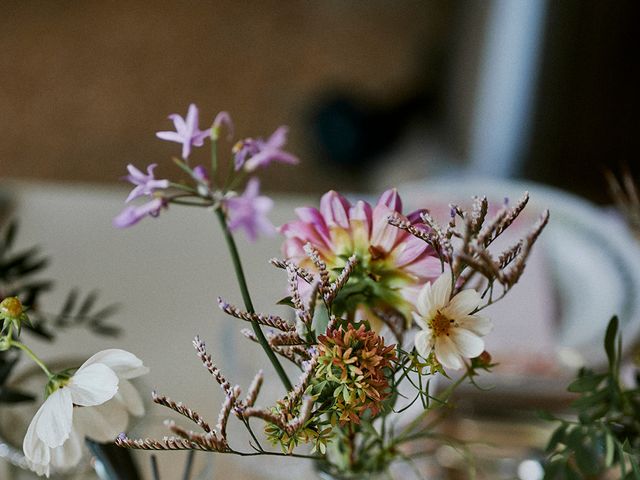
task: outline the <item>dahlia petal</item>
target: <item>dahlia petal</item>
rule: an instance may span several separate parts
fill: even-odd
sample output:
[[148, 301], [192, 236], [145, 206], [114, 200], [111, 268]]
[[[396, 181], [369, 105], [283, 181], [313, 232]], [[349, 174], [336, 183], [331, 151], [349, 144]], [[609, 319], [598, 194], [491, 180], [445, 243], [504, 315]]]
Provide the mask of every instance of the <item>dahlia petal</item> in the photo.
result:
[[393, 210], [401, 214], [402, 208], [402, 202], [396, 188], [392, 188], [384, 192], [380, 197], [377, 205], [384, 205]]
[[[419, 223], [421, 224], [422, 220], [421, 215], [424, 213], [428, 213], [428, 209], [419, 209], [417, 210], [412, 212], [407, 215], [407, 219], [413, 224]], [[422, 225], [414, 225], [417, 227], [421, 227], [426, 230], [426, 227], [423, 223]]]
[[351, 207], [350, 203], [345, 198], [335, 191], [331, 190], [322, 196], [320, 204], [320, 211], [329, 227], [336, 225], [346, 229], [349, 229], [349, 218], [348, 213]]
[[[311, 242], [317, 249], [328, 249], [329, 247], [328, 240], [329, 242], [329, 237], [324, 236], [311, 225], [302, 221], [293, 221], [283, 225], [279, 229], [280, 233], [284, 235], [287, 238], [299, 238], [305, 242]], [[321, 245], [323, 248], [318, 248], [318, 244]]]
[[433, 281], [439, 277], [442, 273], [442, 264], [437, 257], [430, 255], [428, 251], [425, 251], [421, 257], [409, 264], [404, 266], [403, 270], [410, 274], [415, 276], [423, 281]]
[[399, 267], [403, 267], [416, 260], [429, 246], [423, 241], [411, 236], [404, 241], [398, 249], [401, 250], [396, 259], [396, 265]]
[[433, 347], [433, 338], [431, 334], [428, 330], [423, 330], [416, 333], [414, 341], [417, 352], [424, 358], [427, 358]]
[[473, 314], [475, 315], [467, 315], [463, 317], [455, 320], [460, 327], [470, 331], [477, 335], [482, 336], [486, 335], [491, 332], [493, 328], [493, 324], [490, 319], [485, 317]]
[[372, 211], [371, 206], [367, 203], [362, 201], [358, 201], [355, 206], [351, 207], [349, 214], [351, 226], [352, 234], [354, 238], [354, 242], [356, 246], [361, 245], [366, 245], [368, 246], [371, 233], [372, 217]]
[[461, 355], [468, 358], [473, 358], [481, 354], [484, 350], [484, 341], [475, 334], [468, 330], [461, 328], [454, 328], [450, 337]]
[[66, 386], [55, 391], [47, 398], [34, 417], [35, 424], [35, 431], [37, 435], [47, 447], [54, 448], [63, 444], [68, 438], [72, 429], [73, 409], [73, 402], [70, 390]]
[[439, 336], [435, 342], [435, 354], [438, 361], [446, 368], [457, 370], [463, 367], [464, 363], [457, 350], [456, 346], [448, 336]]
[[451, 318], [457, 319], [457, 318], [471, 313], [477, 308], [481, 301], [481, 295], [475, 290], [471, 289], [467, 289], [456, 294], [445, 308], [443, 312], [444, 313]]
[[373, 209], [372, 221], [371, 244], [385, 252], [390, 252], [396, 244], [400, 230], [396, 227], [389, 224], [388, 221], [389, 216], [391, 216], [393, 212], [390, 208], [383, 204], [379, 204]]
[[118, 377], [111, 368], [101, 363], [94, 363], [87, 365], [86, 363], [74, 374], [66, 388], [71, 392], [72, 399], [74, 404], [84, 406], [92, 406], [101, 404], [111, 399], [117, 393], [118, 387]]
[[95, 354], [84, 363], [82, 367], [95, 363], [100, 363], [105, 365], [115, 372], [119, 378], [130, 379], [143, 375], [149, 372], [149, 368], [143, 365], [143, 361], [133, 354], [127, 351], [119, 349], [106, 349]]

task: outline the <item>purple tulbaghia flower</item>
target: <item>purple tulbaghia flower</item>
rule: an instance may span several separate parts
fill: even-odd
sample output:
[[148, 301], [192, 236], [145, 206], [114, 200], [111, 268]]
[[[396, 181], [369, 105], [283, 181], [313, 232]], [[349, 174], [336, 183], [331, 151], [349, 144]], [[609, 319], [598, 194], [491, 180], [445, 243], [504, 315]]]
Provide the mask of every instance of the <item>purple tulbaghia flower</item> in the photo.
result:
[[230, 116], [228, 112], [222, 111], [217, 114], [214, 120], [211, 131], [212, 139], [217, 140], [220, 136], [220, 131], [223, 125], [225, 125], [228, 131], [227, 140], [230, 141], [233, 139], [234, 131], [234, 125]]
[[130, 193], [126, 200], [127, 203], [141, 196], [150, 195], [157, 189], [165, 189], [169, 187], [169, 181], [165, 179], [161, 180], [157, 180], [154, 175], [154, 169], [158, 166], [155, 163], [148, 166], [146, 175], [130, 163], [127, 167], [129, 174], [124, 178], [135, 185], [135, 188]]
[[271, 209], [273, 205], [273, 201], [268, 197], [259, 195], [259, 180], [254, 177], [249, 180], [245, 190], [242, 195], [229, 198], [223, 201], [227, 209], [228, 221], [228, 227], [232, 231], [242, 228], [246, 233], [249, 240], [254, 242], [260, 233], [270, 235], [275, 232], [275, 228], [267, 218], [266, 215]]
[[210, 179], [209, 174], [207, 170], [203, 165], [199, 165], [192, 169], [192, 177], [197, 183], [197, 190], [200, 195], [204, 197], [210, 195]]
[[278, 162], [290, 164], [297, 164], [300, 160], [295, 156], [282, 150], [286, 142], [288, 130], [287, 126], [280, 126], [266, 141], [261, 138], [256, 139], [248, 138], [239, 142], [234, 146], [233, 151], [235, 155], [235, 170], [237, 171], [244, 167], [245, 170], [252, 171], [260, 167], [268, 165], [273, 162]]
[[160, 211], [165, 205], [165, 200], [161, 198], [155, 198], [150, 201], [140, 206], [128, 206], [117, 216], [113, 220], [113, 225], [118, 228], [126, 228], [134, 225], [147, 216], [151, 216], [154, 217], [159, 215]]
[[208, 183], [209, 181], [209, 175], [207, 170], [204, 166], [200, 165], [197, 166], [192, 169], [193, 175], [193, 177], [196, 181], [204, 183]]
[[155, 133], [157, 137], [164, 140], [176, 142], [182, 144], [182, 158], [186, 160], [189, 156], [191, 151], [191, 146], [199, 147], [203, 145], [204, 141], [210, 134], [212, 130], [208, 129], [203, 131], [199, 129], [198, 110], [195, 104], [190, 104], [187, 115], [184, 119], [179, 114], [172, 114], [167, 117], [173, 121], [176, 131], [163, 131]]

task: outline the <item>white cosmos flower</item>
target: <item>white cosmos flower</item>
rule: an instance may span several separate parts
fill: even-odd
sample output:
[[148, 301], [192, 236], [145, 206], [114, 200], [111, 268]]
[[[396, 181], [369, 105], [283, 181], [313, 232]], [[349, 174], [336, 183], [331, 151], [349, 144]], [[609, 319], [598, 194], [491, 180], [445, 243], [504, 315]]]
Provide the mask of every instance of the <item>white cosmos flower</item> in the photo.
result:
[[38, 474], [49, 476], [52, 468], [57, 471], [64, 471], [76, 465], [80, 461], [85, 436], [100, 442], [112, 441], [126, 428], [129, 414], [140, 415], [144, 413], [143, 403], [138, 393], [128, 380], [147, 373], [148, 369], [138, 357], [126, 351], [117, 349], [109, 349], [97, 353], [90, 358], [66, 381], [48, 396], [31, 421], [23, 442], [23, 451], [31, 469]]
[[484, 350], [484, 342], [480, 337], [489, 333], [493, 326], [489, 319], [472, 313], [480, 304], [481, 298], [478, 292], [472, 289], [463, 290], [451, 298], [452, 282], [452, 275], [448, 270], [432, 283], [425, 284], [420, 292], [416, 305], [418, 312], [413, 312], [414, 320], [423, 329], [415, 335], [415, 345], [419, 354], [426, 358], [434, 350], [436, 359], [446, 368], [459, 369], [464, 366], [463, 358], [473, 358], [481, 354]]

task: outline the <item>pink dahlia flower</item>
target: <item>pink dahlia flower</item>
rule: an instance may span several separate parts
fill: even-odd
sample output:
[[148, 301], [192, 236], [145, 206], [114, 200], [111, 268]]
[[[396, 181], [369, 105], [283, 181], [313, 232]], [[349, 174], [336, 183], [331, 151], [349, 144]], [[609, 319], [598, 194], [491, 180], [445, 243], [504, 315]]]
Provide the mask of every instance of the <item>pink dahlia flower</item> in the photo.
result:
[[313, 271], [314, 265], [304, 252], [304, 245], [308, 243], [317, 249], [332, 275], [338, 275], [348, 258], [355, 253], [358, 263], [346, 286], [342, 290], [334, 303], [334, 312], [355, 321], [368, 319], [377, 330], [381, 327], [380, 321], [389, 315], [400, 315], [405, 319], [403, 328], [409, 328], [412, 320], [411, 313], [414, 309], [418, 294], [425, 283], [432, 281], [441, 274], [441, 264], [434, 252], [426, 243], [389, 224], [388, 217], [396, 214], [416, 225], [422, 224], [418, 211], [405, 218], [402, 214], [402, 205], [400, 197], [394, 188], [383, 193], [375, 207], [363, 201], [359, 201], [354, 205], [335, 191], [328, 192], [321, 198], [320, 209], [309, 207], [295, 209], [299, 219], [281, 226], [280, 231], [286, 238], [283, 247], [284, 255], [306, 269]]

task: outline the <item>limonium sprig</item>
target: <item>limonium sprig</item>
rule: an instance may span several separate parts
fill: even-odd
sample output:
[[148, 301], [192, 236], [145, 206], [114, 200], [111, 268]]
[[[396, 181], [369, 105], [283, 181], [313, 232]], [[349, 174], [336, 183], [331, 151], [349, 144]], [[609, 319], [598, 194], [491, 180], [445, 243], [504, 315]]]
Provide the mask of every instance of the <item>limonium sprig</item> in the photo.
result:
[[[196, 426], [196, 432], [170, 420], [166, 425], [173, 435], [162, 439], [118, 437], [116, 444], [128, 448], [152, 450], [198, 450], [245, 456], [263, 455], [303, 457], [318, 460], [332, 473], [355, 475], [385, 470], [402, 452], [406, 445], [426, 437], [439, 438], [424, 421], [436, 409], [447, 405], [456, 386], [493, 367], [482, 337], [490, 333], [492, 322], [480, 312], [507, 294], [520, 279], [532, 247], [549, 219], [545, 211], [528, 234], [503, 251], [493, 252], [493, 242], [509, 228], [527, 205], [527, 194], [512, 207], [505, 203], [492, 217], [486, 197], [475, 198], [469, 210], [453, 204], [447, 225], [439, 225], [425, 208], [405, 214], [399, 192], [390, 188], [372, 205], [364, 201], [351, 202], [338, 192], [330, 191], [320, 199], [320, 206], [296, 208], [297, 219], [278, 228], [284, 238], [283, 257], [270, 262], [285, 272], [288, 296], [278, 303], [292, 308], [289, 317], [255, 311], [232, 233], [242, 229], [251, 241], [274, 230], [265, 217], [273, 202], [259, 193], [259, 181], [251, 174], [272, 163], [296, 164], [298, 158], [283, 150], [288, 130], [282, 126], [266, 139], [250, 138], [233, 143], [225, 169], [218, 159], [218, 140], [232, 141], [234, 128], [228, 113], [220, 112], [209, 130], [200, 130], [195, 106], [190, 106], [187, 118], [172, 116], [177, 132], [162, 132], [161, 138], [183, 144], [183, 156], [173, 161], [187, 176], [187, 182], [155, 179], [153, 165], [145, 173], [129, 167], [133, 190], [130, 201], [144, 195], [152, 199], [140, 207], [128, 206], [115, 221], [116, 226], [129, 226], [150, 215], [155, 216], [172, 204], [211, 208], [219, 221], [232, 258], [245, 308], [217, 299], [222, 313], [253, 326], [241, 332], [249, 340], [261, 344], [287, 391], [272, 405], [262, 405], [259, 394], [266, 377], [259, 369], [245, 394], [227, 379], [198, 336], [193, 342], [198, 358], [225, 395], [215, 424], [184, 404], [154, 392], [153, 401], [180, 414]], [[227, 425], [233, 417], [242, 423], [252, 441], [244, 449], [230, 442]], [[192, 147], [200, 147], [208, 137], [213, 145], [210, 166], [192, 165]], [[430, 388], [432, 377], [461, 369], [463, 373], [437, 395]], [[423, 409], [401, 428], [390, 428], [396, 417], [418, 403]], [[279, 361], [288, 362], [301, 371], [298, 381], [291, 384]], [[263, 435], [254, 429], [256, 421], [263, 421]], [[400, 393], [400, 385], [408, 385], [413, 394]], [[263, 445], [265, 438], [275, 449]], [[298, 452], [306, 444], [310, 450]]]

